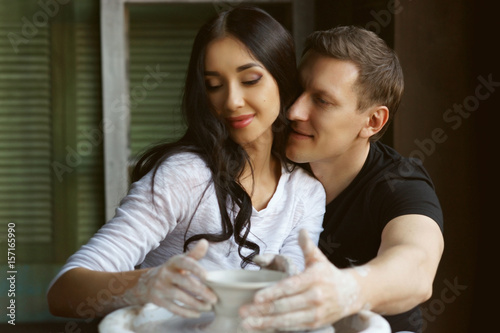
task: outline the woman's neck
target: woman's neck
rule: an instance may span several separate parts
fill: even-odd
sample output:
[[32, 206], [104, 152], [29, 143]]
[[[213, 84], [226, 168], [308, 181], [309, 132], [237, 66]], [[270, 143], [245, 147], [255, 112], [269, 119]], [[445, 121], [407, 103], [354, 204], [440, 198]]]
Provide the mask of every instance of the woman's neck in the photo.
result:
[[259, 210], [265, 208], [274, 194], [281, 175], [281, 164], [278, 158], [272, 155], [272, 140], [271, 142], [261, 143], [254, 143], [244, 147], [249, 157], [250, 164], [246, 165], [242, 174], [239, 180], [241, 184], [245, 189], [252, 199], [252, 203], [255, 209]]

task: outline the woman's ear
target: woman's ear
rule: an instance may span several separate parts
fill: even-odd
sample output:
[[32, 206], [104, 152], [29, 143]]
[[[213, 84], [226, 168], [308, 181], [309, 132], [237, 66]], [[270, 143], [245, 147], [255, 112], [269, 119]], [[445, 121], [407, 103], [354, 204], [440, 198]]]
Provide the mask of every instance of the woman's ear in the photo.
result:
[[367, 120], [365, 125], [362, 129], [360, 135], [364, 138], [369, 138], [380, 131], [384, 126], [387, 122], [389, 117], [389, 109], [385, 106], [375, 106], [366, 111], [367, 115]]

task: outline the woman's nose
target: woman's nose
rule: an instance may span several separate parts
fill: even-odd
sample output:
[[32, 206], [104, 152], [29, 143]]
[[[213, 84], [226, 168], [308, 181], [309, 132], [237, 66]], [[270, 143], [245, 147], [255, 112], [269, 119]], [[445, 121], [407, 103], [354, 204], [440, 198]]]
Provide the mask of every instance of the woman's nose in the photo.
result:
[[235, 111], [240, 108], [244, 106], [245, 102], [243, 93], [242, 89], [236, 86], [232, 85], [231, 84], [228, 88], [226, 103], [226, 108], [230, 111]]

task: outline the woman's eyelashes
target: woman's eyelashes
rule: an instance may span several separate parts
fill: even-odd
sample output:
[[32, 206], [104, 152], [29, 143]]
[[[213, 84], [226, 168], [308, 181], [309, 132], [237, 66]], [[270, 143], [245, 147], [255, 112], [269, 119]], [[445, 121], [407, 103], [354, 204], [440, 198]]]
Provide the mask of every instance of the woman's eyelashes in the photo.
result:
[[257, 84], [262, 78], [262, 76], [257, 77], [256, 79], [244, 81], [243, 84], [249, 86]]
[[213, 84], [206, 82], [205, 85], [207, 90], [210, 91], [214, 91], [223, 86], [221, 85], [223, 84]]
[[[209, 91], [213, 91], [217, 90], [223, 86], [223, 84], [214, 82], [206, 81], [205, 84], [207, 90]], [[262, 78], [262, 76], [260, 76], [254, 79], [246, 80], [245, 80], [241, 82], [243, 85], [248, 86], [252, 86], [257, 84]]]

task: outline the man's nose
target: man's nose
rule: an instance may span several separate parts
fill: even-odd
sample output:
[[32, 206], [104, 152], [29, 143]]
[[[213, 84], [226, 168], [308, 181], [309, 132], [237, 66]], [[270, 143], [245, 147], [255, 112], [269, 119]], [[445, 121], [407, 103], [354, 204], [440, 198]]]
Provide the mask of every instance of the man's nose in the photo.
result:
[[229, 85], [228, 87], [226, 103], [226, 109], [230, 111], [235, 111], [240, 108], [244, 106], [245, 103], [243, 94], [242, 89], [234, 85]]
[[287, 118], [292, 121], [303, 121], [307, 120], [308, 116], [307, 105], [307, 98], [305, 93], [304, 93], [300, 95], [289, 109], [287, 114]]

